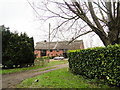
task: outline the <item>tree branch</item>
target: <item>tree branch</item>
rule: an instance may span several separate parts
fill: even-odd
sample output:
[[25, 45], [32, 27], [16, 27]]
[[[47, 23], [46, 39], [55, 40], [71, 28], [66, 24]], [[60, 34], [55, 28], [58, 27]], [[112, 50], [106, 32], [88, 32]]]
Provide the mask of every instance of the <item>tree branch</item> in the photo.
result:
[[68, 45], [76, 39], [80, 37], [81, 36], [82, 36], [91, 32], [94, 32], [92, 31], [88, 31], [88, 32], [81, 34], [76, 37], [70, 41], [69, 41], [67, 45]]
[[116, 17], [117, 21], [117, 25], [120, 25], [120, 1], [118, 2], [117, 3], [117, 19]]
[[98, 17], [95, 15], [92, 4], [91, 2], [88, 2], [90, 12], [93, 19], [95, 23], [102, 33], [106, 36], [106, 34], [103, 29], [103, 28], [98, 20]]
[[107, 14], [109, 13], [103, 9], [100, 5], [95, 2], [92, 2], [95, 4]]

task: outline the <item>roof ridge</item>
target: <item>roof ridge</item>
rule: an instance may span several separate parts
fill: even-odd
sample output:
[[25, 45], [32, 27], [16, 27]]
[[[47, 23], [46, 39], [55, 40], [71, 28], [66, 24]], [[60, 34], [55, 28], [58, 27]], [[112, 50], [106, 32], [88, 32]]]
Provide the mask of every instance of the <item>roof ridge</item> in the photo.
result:
[[[80, 49], [80, 47], [82, 44], [83, 40], [76, 40], [74, 41], [70, 44], [68, 45], [67, 43], [70, 41], [60, 41], [50, 42], [50, 49]], [[37, 42], [35, 48], [36, 49], [48, 49], [48, 46], [49, 42]]]
[[[56, 43], [59, 42], [57, 43], [66, 42], [70, 42], [68, 41], [53, 41], [55, 42], [51, 42], [50, 43]], [[41, 43], [45, 43], [43, 40], [39, 42], [38, 42], [35, 44]], [[82, 40], [74, 40], [73, 42], [84, 41]], [[49, 43], [50, 42], [47, 42], [45, 42], [48, 43]]]

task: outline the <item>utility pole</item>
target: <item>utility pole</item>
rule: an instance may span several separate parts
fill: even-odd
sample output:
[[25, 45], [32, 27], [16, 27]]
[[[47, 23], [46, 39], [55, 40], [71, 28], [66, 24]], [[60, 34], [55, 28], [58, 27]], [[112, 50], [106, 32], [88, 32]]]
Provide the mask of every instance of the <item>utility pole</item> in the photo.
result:
[[48, 60], [48, 64], [50, 61], [50, 22], [49, 24], [49, 51]]

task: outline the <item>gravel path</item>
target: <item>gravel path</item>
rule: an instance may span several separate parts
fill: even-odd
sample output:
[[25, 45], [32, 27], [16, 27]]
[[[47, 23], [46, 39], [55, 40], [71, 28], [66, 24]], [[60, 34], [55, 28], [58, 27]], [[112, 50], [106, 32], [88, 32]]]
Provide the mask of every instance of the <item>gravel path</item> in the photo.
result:
[[[60, 65], [57, 65], [48, 67], [39, 69], [32, 70], [20, 72], [11, 74], [8, 74], [2, 75], [2, 88], [14, 88], [20, 83], [27, 78], [33, 77], [41, 74], [44, 73], [59, 69], [61, 68], [68, 67], [68, 64], [64, 64]], [[51, 67], [56, 67], [52, 69], [50, 69], [48, 68], [53, 68]], [[48, 70], [44, 70], [44, 69], [48, 69], [47, 68], [49, 69]], [[39, 71], [42, 70], [44, 71]]]

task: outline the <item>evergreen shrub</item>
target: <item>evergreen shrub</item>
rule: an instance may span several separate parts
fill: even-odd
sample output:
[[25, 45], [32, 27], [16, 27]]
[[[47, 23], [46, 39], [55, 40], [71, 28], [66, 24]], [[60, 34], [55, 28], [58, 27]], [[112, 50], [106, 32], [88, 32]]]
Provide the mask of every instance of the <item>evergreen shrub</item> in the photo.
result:
[[14, 64], [14, 67], [20, 65], [22, 65], [19, 67], [23, 67], [23, 65], [31, 63], [34, 63], [34, 58], [35, 60], [34, 53], [34, 42], [33, 37], [30, 38], [26, 35], [28, 34], [23, 33], [23, 35], [21, 32], [20, 36], [18, 33], [9, 32], [11, 31], [7, 28], [3, 26], [0, 26], [0, 31], [2, 31], [2, 64], [4, 67], [2, 68], [13, 68], [13, 66]]

